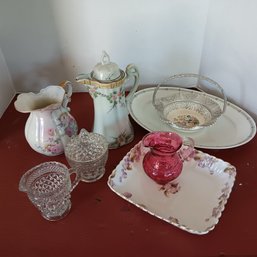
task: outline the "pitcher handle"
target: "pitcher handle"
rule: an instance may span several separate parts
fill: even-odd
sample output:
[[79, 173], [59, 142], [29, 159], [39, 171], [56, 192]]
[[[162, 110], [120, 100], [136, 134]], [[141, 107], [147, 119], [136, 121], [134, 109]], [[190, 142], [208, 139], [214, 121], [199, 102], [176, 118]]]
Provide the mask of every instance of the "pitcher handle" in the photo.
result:
[[71, 101], [72, 89], [72, 85], [70, 81], [66, 80], [67, 81], [63, 81], [58, 85], [64, 88], [66, 92], [63, 100], [62, 105], [63, 107], [68, 109], [69, 110], [68, 106], [67, 108], [69, 102]]
[[132, 88], [126, 98], [126, 101], [130, 101], [130, 97], [131, 99], [132, 97], [136, 91], [138, 87], [139, 75], [139, 73], [137, 67], [133, 64], [129, 64], [126, 68], [126, 73], [129, 79], [132, 75], [134, 78], [134, 84]]
[[81, 176], [79, 172], [74, 168], [72, 168], [68, 169], [68, 170], [70, 177], [74, 172], [76, 175], [75, 179], [71, 182], [71, 188], [70, 192], [72, 192], [76, 186], [77, 186], [81, 179]]

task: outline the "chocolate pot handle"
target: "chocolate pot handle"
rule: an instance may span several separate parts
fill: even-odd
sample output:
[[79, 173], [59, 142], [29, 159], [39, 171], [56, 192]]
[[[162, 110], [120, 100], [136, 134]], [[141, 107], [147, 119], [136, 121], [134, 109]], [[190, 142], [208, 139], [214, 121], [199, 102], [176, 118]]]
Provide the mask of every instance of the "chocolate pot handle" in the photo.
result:
[[132, 98], [138, 87], [139, 75], [139, 73], [137, 67], [133, 64], [129, 64], [126, 68], [126, 70], [127, 78], [134, 77], [134, 84], [132, 88], [126, 98], [127, 101], [130, 101], [131, 97]]

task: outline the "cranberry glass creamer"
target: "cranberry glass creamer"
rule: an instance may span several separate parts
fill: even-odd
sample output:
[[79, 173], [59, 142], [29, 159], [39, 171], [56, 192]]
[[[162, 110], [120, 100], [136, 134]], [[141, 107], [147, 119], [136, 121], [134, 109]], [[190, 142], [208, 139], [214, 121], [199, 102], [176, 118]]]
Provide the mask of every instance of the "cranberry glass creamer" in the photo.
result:
[[[183, 140], [177, 133], [169, 132], [153, 132], [148, 134], [143, 138], [142, 142], [145, 147], [149, 147], [150, 151], [145, 154], [143, 161], [143, 168], [147, 175], [159, 184], [165, 184], [177, 178], [181, 173], [183, 166], [183, 161], [188, 158], [191, 157], [194, 152], [194, 143], [191, 138], [187, 138]], [[186, 146], [185, 148], [181, 149], [182, 145]]]

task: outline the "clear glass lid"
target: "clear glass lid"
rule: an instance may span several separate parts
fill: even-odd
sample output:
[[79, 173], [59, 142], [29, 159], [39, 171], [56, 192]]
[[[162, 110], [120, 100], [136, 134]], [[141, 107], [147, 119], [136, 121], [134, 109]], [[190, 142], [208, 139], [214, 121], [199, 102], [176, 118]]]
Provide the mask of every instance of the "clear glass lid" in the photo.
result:
[[80, 133], [76, 136], [71, 138], [71, 139], [67, 144], [65, 148], [65, 155], [70, 159], [76, 161], [88, 161], [95, 160], [99, 158], [105, 153], [108, 148], [108, 143], [104, 136], [101, 135], [96, 133], [90, 133], [85, 129], [81, 129]]

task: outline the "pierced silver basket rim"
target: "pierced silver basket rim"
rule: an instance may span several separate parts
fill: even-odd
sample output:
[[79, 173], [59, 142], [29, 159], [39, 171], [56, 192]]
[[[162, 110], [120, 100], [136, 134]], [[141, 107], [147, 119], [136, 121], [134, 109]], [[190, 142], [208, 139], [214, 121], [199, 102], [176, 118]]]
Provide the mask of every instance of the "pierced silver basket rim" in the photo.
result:
[[[170, 77], [164, 81], [158, 84], [154, 91], [152, 100], [152, 104], [158, 112], [160, 116], [160, 120], [176, 129], [186, 131], [194, 131], [213, 125], [221, 115], [225, 112], [227, 104], [227, 98], [223, 89], [218, 83], [211, 79], [207, 77], [198, 74], [188, 73], [183, 73], [181, 74], [177, 74]], [[161, 86], [165, 86], [166, 87], [168, 86], [173, 87], [169, 85], [162, 85], [165, 83], [178, 78], [196, 78], [199, 80], [203, 80], [207, 81], [213, 85], [215, 85], [222, 95], [223, 97], [223, 110], [219, 105], [219, 104], [208, 96], [209, 94], [200, 89], [197, 85], [194, 88], [201, 91], [196, 91], [192, 89], [188, 88], [181, 87], [182, 90], [187, 88], [188, 92], [178, 91], [180, 92], [175, 95], [180, 95], [181, 93], [185, 95], [193, 94], [200, 97], [208, 99], [208, 101], [212, 102], [219, 110], [218, 114], [213, 114], [210, 107], [209, 109], [206, 105], [205, 107], [210, 113], [212, 117], [212, 119], [211, 120], [199, 125], [197, 125], [191, 128], [181, 127], [171, 121], [166, 119], [163, 115], [164, 107], [163, 109], [162, 104], [161, 102], [158, 98], [159, 102], [159, 103], [156, 102], [156, 98], [157, 92]], [[179, 100], [175, 100], [171, 103], [170, 104], [178, 102], [185, 102], [184, 98]], [[174, 96], [172, 96], [168, 96], [170, 97], [163, 97], [160, 99], [174, 98]], [[201, 102], [195, 101], [191, 101], [197, 104], [203, 105]]]

